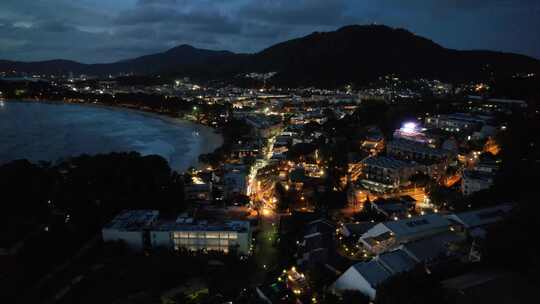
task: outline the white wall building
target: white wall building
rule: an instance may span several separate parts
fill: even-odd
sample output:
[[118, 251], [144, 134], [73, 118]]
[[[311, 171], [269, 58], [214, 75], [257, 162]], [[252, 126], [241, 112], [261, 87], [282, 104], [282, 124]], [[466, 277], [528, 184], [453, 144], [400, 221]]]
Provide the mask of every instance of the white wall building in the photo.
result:
[[485, 227], [502, 220], [509, 214], [512, 209], [512, 204], [501, 204], [493, 207], [470, 211], [452, 214], [448, 215], [447, 218], [452, 221], [459, 223], [463, 228], [474, 234], [474, 232]]
[[340, 276], [332, 286], [331, 289], [337, 292], [348, 290], [356, 290], [369, 297], [373, 300], [376, 296], [376, 289], [379, 284], [391, 277], [391, 273], [375, 260], [372, 260], [368, 262], [359, 263], [352, 266]]
[[400, 244], [424, 238], [449, 231], [450, 230], [451, 222], [443, 216], [436, 214], [430, 214], [421, 216], [394, 221], [383, 222], [376, 225], [363, 234], [360, 238], [360, 242], [369, 250], [376, 253], [383, 252], [396, 247]]
[[112, 241], [121, 240], [125, 242], [128, 248], [137, 251], [143, 249], [144, 238], [143, 229], [152, 225], [156, 222], [159, 217], [159, 211], [153, 210], [124, 210], [119, 214], [109, 223], [103, 227], [102, 232], [103, 241]]
[[422, 162], [425, 161], [431, 162], [436, 161], [445, 161], [451, 159], [453, 155], [453, 153], [447, 150], [435, 148], [431, 147], [426, 144], [404, 139], [395, 139], [387, 143], [386, 147], [388, 155], [395, 157], [399, 159], [403, 159]]
[[426, 124], [450, 132], [454, 132], [456, 133], [478, 129], [483, 125], [487, 123], [491, 118], [490, 116], [473, 115], [466, 113], [456, 113], [452, 114], [442, 114], [426, 118]]
[[466, 196], [470, 195], [481, 190], [490, 188], [494, 181], [494, 177], [492, 173], [485, 172], [476, 170], [464, 170], [462, 175], [461, 186], [462, 193]]
[[350, 267], [346, 272], [341, 275], [331, 287], [332, 290], [337, 293], [347, 290], [356, 290], [360, 292], [374, 300], [376, 296], [376, 290], [379, 285], [394, 275], [412, 270], [415, 267], [416, 263], [407, 253], [401, 250], [397, 250], [377, 256], [368, 262], [358, 263]]
[[378, 192], [383, 192], [393, 190], [409, 183], [409, 179], [416, 171], [414, 166], [406, 162], [392, 158], [380, 156], [375, 156], [373, 157], [368, 157], [361, 162], [363, 179], [360, 180], [361, 184], [366, 188]]
[[240, 254], [246, 254], [250, 253], [251, 235], [249, 221], [231, 221], [210, 224], [205, 221], [196, 222], [191, 218], [180, 218], [175, 221], [159, 221], [159, 212], [154, 210], [128, 210], [121, 213], [101, 230], [104, 241], [124, 241], [133, 251], [141, 251], [146, 249], [165, 248], [177, 250], [184, 249], [195, 251], [203, 250], [212, 251], [221, 251], [227, 253], [234, 250]]

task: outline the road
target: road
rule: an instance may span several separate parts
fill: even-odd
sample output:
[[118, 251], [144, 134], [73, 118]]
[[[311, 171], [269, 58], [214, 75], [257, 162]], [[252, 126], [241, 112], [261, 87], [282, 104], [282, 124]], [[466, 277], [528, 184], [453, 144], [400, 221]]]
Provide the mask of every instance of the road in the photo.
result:
[[256, 237], [256, 244], [254, 254], [255, 261], [260, 270], [255, 273], [252, 282], [256, 285], [260, 285], [265, 281], [267, 272], [277, 266], [277, 249], [274, 245], [278, 236], [279, 215], [275, 211], [275, 205], [273, 201], [274, 193], [273, 194], [275, 180], [268, 176], [258, 176], [259, 170], [266, 166], [273, 153], [273, 146], [275, 139], [271, 138], [268, 143], [268, 152], [264, 155], [263, 159], [250, 175], [249, 184], [249, 188], [252, 190], [250, 194], [254, 205], [258, 207], [260, 220], [258, 229], [259, 231]]
[[257, 285], [262, 284], [266, 278], [267, 271], [273, 269], [277, 264], [277, 249], [274, 245], [278, 236], [278, 230], [279, 216], [273, 212], [270, 212], [265, 215], [261, 215], [261, 218], [259, 228], [259, 232], [256, 238], [256, 245], [254, 254], [254, 258], [259, 270], [255, 275], [253, 282]]

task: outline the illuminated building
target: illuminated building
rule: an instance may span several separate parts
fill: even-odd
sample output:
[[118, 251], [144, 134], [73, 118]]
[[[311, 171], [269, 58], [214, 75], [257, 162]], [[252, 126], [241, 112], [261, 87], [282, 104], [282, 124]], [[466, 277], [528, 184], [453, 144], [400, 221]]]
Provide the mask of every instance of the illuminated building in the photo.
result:
[[423, 133], [424, 129], [420, 128], [418, 124], [414, 122], [408, 122], [403, 124], [401, 128], [394, 131], [393, 137], [396, 139], [405, 139], [411, 141], [428, 144], [429, 143], [433, 143], [434, 141], [433, 139], [429, 138]]
[[366, 138], [366, 139], [362, 141], [361, 147], [373, 155], [375, 155], [379, 153], [384, 150], [384, 137], [381, 135], [375, 134], [367, 137]]
[[252, 237], [249, 222], [245, 221], [229, 221], [217, 223], [209, 223], [205, 221], [197, 221], [192, 218], [180, 217], [175, 221], [165, 221], [159, 219], [159, 211], [153, 210], [126, 210], [121, 213], [102, 229], [103, 241], [122, 241], [126, 243], [127, 247], [134, 251], [140, 251], [161, 248], [178, 250], [183, 249], [194, 251], [221, 251], [227, 253], [233, 250], [240, 254], [249, 254]]
[[429, 214], [427, 215], [404, 219], [384, 222], [376, 225], [366, 232], [360, 238], [360, 242], [369, 250], [375, 253], [385, 252], [390, 249], [395, 248], [400, 244], [406, 243], [439, 234], [448, 232], [451, 222], [443, 216], [438, 214]]
[[192, 178], [192, 183], [185, 184], [184, 189], [184, 197], [186, 201], [191, 201], [205, 203], [210, 203], [212, 200], [212, 190], [213, 186], [211, 181], [205, 182], [197, 177]]
[[471, 131], [479, 129], [489, 121], [491, 117], [485, 116], [474, 116], [470, 114], [464, 113], [455, 113], [453, 114], [444, 114], [428, 117], [426, 119], [426, 124], [445, 131], [457, 133]]
[[406, 162], [392, 158], [379, 156], [377, 157], [370, 157], [362, 161], [362, 171], [363, 177], [359, 182], [366, 188], [378, 192], [384, 192], [398, 188], [409, 183], [409, 179], [415, 172], [414, 166]]
[[452, 157], [452, 153], [448, 150], [433, 148], [427, 145], [417, 142], [409, 140], [401, 139], [396, 139], [387, 143], [386, 147], [388, 155], [401, 159], [417, 161], [419, 162], [426, 161], [432, 162], [435, 161], [443, 161]]
[[225, 168], [226, 172], [223, 176], [224, 188], [223, 187], [224, 194], [226, 198], [231, 198], [240, 195], [247, 195], [252, 190], [248, 189], [249, 187], [249, 176], [247, 172], [246, 173], [247, 168], [242, 165], [227, 165], [223, 168]]

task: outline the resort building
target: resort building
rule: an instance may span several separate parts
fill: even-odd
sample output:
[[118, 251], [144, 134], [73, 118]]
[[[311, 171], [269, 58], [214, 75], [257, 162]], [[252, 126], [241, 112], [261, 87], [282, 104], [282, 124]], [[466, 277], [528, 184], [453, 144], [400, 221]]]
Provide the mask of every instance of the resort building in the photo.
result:
[[426, 162], [430, 163], [435, 162], [441, 162], [450, 159], [452, 156], [452, 152], [445, 150], [431, 147], [425, 144], [414, 141], [403, 139], [395, 139], [387, 143], [386, 150], [388, 155], [396, 158], [401, 159], [420, 162]]
[[401, 244], [425, 238], [449, 231], [451, 226], [451, 222], [443, 216], [438, 214], [429, 214], [427, 215], [398, 220], [383, 222], [376, 225], [363, 234], [360, 238], [360, 242], [369, 250], [375, 253], [384, 252], [396, 247]]
[[392, 158], [380, 156], [375, 157], [369, 157], [362, 161], [362, 172], [363, 178], [359, 181], [365, 188], [376, 192], [385, 192], [397, 189], [398, 188], [409, 183], [409, 179], [416, 171], [412, 164]]
[[445, 131], [450, 132], [457, 133], [462, 132], [473, 131], [480, 128], [489, 121], [490, 117], [486, 116], [473, 115], [465, 113], [456, 113], [452, 114], [443, 114], [432, 116], [426, 118], [426, 124]]
[[415, 266], [418, 263], [405, 252], [401, 250], [397, 250], [379, 255], [367, 262], [361, 262], [352, 266], [339, 277], [331, 287], [331, 290], [337, 293], [347, 290], [356, 290], [367, 296], [373, 301], [376, 296], [376, 290], [379, 285], [395, 275], [412, 270]]
[[356, 290], [367, 296], [372, 300], [374, 300], [376, 296], [376, 288], [382, 283], [392, 276], [391, 272], [386, 269], [379, 263], [375, 260], [370, 260], [372, 261], [358, 263], [352, 266], [339, 277], [331, 287], [332, 290], [337, 293], [347, 290]]
[[178, 250], [183, 249], [194, 251], [219, 251], [227, 253], [233, 251], [239, 254], [248, 254], [250, 250], [251, 238], [251, 232], [249, 222], [245, 221], [230, 221], [215, 223], [209, 223], [205, 221], [197, 221], [192, 218], [180, 217], [175, 221], [159, 220], [159, 211], [153, 210], [126, 210], [121, 213], [102, 229], [103, 241], [123, 241], [132, 251], [141, 251], [161, 248]]
[[462, 228], [462, 230], [466, 230], [471, 237], [484, 237], [487, 233], [485, 228], [504, 219], [509, 214], [512, 209], [512, 204], [503, 204], [493, 207], [452, 214], [447, 216], [448, 219], [459, 224]]
[[467, 196], [479, 191], [490, 188], [494, 181], [494, 174], [487, 172], [475, 170], [470, 170], [468, 169], [463, 171], [462, 177], [461, 188], [463, 195]]

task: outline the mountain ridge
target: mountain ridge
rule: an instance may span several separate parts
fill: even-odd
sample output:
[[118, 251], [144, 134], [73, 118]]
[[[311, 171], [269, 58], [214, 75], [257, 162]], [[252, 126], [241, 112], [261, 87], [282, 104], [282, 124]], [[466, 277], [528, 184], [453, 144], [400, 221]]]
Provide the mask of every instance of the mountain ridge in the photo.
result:
[[296, 86], [301, 85], [334, 86], [350, 83], [363, 83], [383, 75], [394, 74], [406, 77], [431, 77], [450, 81], [459, 80], [486, 79], [498, 73], [508, 74], [540, 71], [540, 60], [524, 55], [482, 50], [457, 50], [446, 48], [425, 37], [416, 35], [406, 29], [394, 28], [383, 25], [348, 25], [331, 32], [314, 32], [305, 36], [281, 42], [252, 54], [240, 54], [227, 51], [206, 50], [183, 44], [160, 53], [151, 54], [107, 64], [84, 64], [67, 60], [53, 60], [38, 62], [24, 62], [0, 61], [0, 70], [15, 69], [22, 72], [43, 74], [65, 72], [71, 72], [79, 74], [100, 75], [127, 73], [150, 75], [159, 73], [170, 77], [181, 76], [188, 76], [203, 80], [220, 79], [229, 79], [243, 73], [256, 72], [278, 72], [271, 80], [275, 84]]

